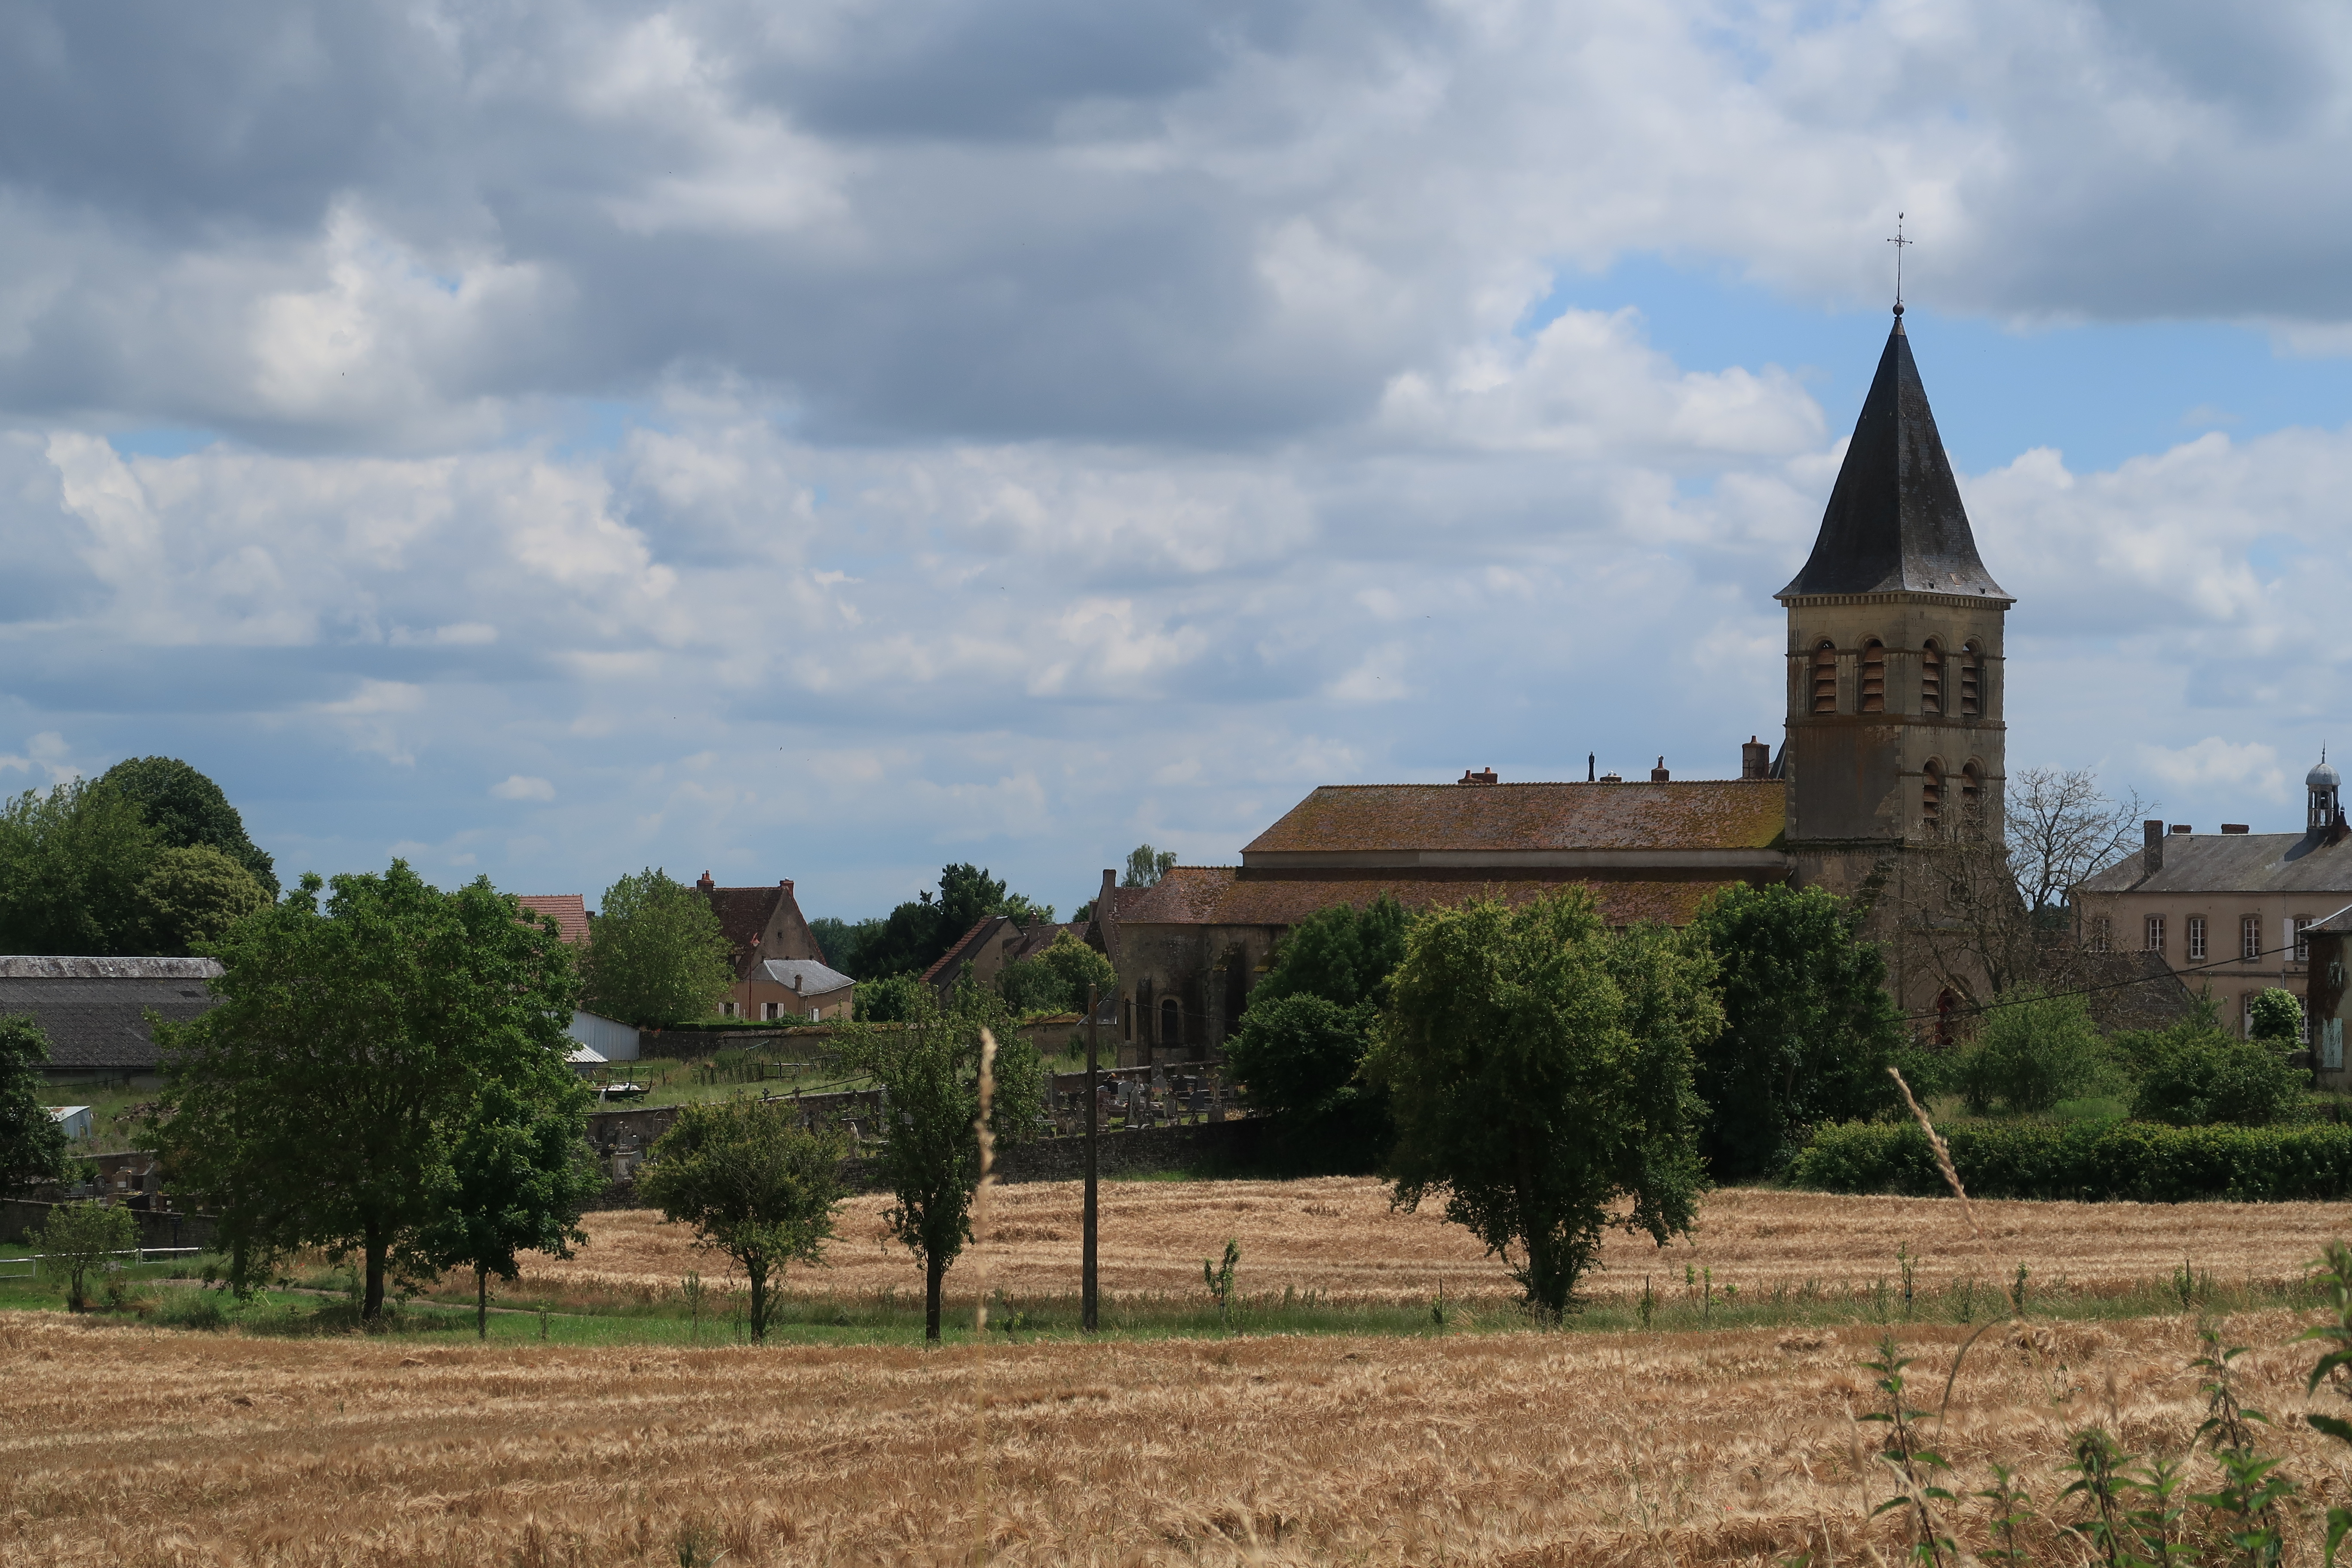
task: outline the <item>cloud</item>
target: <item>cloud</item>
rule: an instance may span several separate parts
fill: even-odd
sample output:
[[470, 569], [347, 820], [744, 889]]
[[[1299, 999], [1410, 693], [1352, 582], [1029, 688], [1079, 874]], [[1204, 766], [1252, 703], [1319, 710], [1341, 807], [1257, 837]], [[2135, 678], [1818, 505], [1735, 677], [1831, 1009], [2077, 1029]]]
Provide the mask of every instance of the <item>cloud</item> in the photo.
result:
[[2158, 777], [2178, 786], [2195, 787], [2221, 784], [2254, 790], [2272, 801], [2288, 799], [2284, 770], [2279, 766], [2276, 748], [2262, 742], [2231, 742], [2217, 736], [2210, 736], [2179, 750], [2147, 744], [2138, 749], [2143, 762]]
[[513, 774], [490, 787], [489, 794], [495, 798], [510, 801], [551, 801], [555, 795], [554, 785], [545, 778], [518, 774]]

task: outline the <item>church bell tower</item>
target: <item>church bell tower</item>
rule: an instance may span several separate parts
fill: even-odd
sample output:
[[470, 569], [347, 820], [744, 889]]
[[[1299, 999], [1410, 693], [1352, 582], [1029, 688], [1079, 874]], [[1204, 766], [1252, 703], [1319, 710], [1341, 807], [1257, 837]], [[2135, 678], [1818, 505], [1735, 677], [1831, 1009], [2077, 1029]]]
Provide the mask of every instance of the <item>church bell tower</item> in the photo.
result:
[[1785, 773], [1788, 787], [1785, 843], [1800, 883], [1873, 899], [1906, 850], [1950, 834], [1999, 831], [2004, 752], [2002, 633], [2011, 599], [1983, 566], [1912, 354], [1898, 302], [1892, 329], [1809, 558], [1798, 576], [1775, 596], [1786, 607], [1789, 639]]

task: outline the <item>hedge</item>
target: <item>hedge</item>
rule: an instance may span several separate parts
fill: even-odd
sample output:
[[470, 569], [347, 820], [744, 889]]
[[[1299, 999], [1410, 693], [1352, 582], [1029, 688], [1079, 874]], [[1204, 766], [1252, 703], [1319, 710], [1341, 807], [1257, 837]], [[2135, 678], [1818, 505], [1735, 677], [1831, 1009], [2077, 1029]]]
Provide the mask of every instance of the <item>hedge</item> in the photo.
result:
[[[2175, 1202], [2201, 1199], [2252, 1201], [2337, 1200], [2352, 1196], [2352, 1125], [2313, 1123], [2271, 1127], [2221, 1125], [2178, 1127], [2141, 1121], [2100, 1121], [2069, 1124], [1959, 1122], [1942, 1129], [1962, 1183], [1972, 1197]], [[1815, 1131], [1790, 1167], [1791, 1185], [1837, 1192], [1943, 1195], [1949, 1191], [1916, 1124], [1882, 1122], [1831, 1125]]]

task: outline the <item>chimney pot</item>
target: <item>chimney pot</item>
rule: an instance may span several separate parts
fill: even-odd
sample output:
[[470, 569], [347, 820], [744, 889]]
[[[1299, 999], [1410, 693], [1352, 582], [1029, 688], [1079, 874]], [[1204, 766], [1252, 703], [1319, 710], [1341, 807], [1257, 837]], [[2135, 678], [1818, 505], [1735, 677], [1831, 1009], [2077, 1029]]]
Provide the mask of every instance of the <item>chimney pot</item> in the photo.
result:
[[707, 890], [713, 889], [715, 885], [710, 872], [707, 868], [699, 877], [697, 884], [698, 888]]
[[2188, 836], [2193, 833], [2192, 825], [2175, 824], [2170, 826], [2170, 834], [2178, 836]]
[[1770, 748], [1752, 735], [1750, 741], [1741, 747], [1741, 776], [1743, 780], [1764, 780], [1769, 777], [1770, 763]]

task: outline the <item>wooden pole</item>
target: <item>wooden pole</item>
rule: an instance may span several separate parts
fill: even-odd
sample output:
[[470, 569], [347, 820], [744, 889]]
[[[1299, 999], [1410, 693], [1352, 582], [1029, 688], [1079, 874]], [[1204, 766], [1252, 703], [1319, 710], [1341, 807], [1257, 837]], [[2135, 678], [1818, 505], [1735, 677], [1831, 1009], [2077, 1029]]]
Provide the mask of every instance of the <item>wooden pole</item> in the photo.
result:
[[1086, 1137], [1082, 1233], [1082, 1328], [1088, 1334], [1098, 1331], [1097, 1263], [1098, 1102], [1097, 1018], [1099, 1011], [1098, 988], [1089, 985], [1086, 1026], [1087, 1073], [1086, 1103]]

